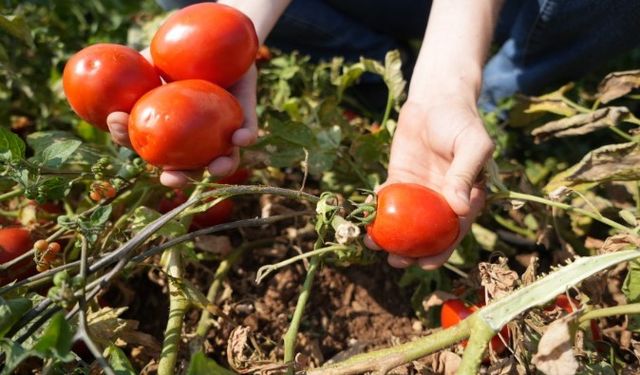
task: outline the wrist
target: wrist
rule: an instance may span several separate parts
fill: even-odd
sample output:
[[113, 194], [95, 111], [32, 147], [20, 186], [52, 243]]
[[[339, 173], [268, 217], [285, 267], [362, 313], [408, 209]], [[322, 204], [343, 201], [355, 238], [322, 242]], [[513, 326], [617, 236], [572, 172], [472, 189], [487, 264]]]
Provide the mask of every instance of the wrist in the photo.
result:
[[477, 68], [472, 67], [453, 69], [449, 67], [447, 72], [442, 73], [442, 69], [427, 70], [426, 79], [419, 84], [412, 84], [408, 92], [407, 101], [420, 104], [427, 107], [441, 103], [453, 102], [475, 107], [479, 96], [482, 81], [481, 76], [481, 68]]

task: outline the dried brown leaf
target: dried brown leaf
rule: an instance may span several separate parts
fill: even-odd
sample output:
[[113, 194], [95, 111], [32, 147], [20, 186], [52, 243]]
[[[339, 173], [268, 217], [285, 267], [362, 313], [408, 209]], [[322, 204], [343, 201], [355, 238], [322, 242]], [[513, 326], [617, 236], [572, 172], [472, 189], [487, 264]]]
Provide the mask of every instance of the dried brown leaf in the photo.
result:
[[498, 264], [482, 262], [478, 266], [481, 284], [492, 299], [496, 299], [508, 294], [516, 288], [519, 279], [517, 273], [509, 269], [507, 263], [508, 259], [500, 256]]
[[611, 101], [624, 96], [634, 89], [640, 88], [640, 70], [631, 70], [629, 71], [614, 72], [607, 75], [601, 82], [598, 89], [598, 95], [600, 102], [607, 103]]
[[566, 319], [559, 319], [550, 324], [540, 340], [538, 347], [538, 352], [532, 357], [532, 363], [536, 365], [537, 369], [546, 375], [571, 375], [576, 374], [579, 364], [574, 355], [569, 326]]
[[218, 255], [225, 255], [232, 251], [232, 245], [230, 240], [228, 236], [203, 235], [199, 236], [195, 239], [195, 245], [197, 249], [213, 254]]
[[594, 150], [585, 155], [581, 161], [572, 167], [558, 175], [545, 187], [545, 192], [560, 185], [574, 185], [584, 183], [591, 183], [614, 180], [623, 181], [640, 180], [640, 145], [633, 142], [619, 144], [607, 145]]
[[600, 254], [616, 252], [627, 249], [632, 248], [636, 249], [640, 247], [640, 238], [639, 236], [627, 233], [621, 233], [608, 237], [600, 249]]
[[446, 300], [455, 299], [459, 298], [456, 295], [442, 291], [438, 290], [431, 294], [423, 300], [422, 304], [425, 311], [430, 309], [430, 308], [442, 305]]
[[436, 374], [452, 375], [456, 374], [461, 362], [461, 357], [454, 353], [450, 351], [443, 351], [435, 354], [434, 359], [432, 363], [432, 369]]
[[535, 129], [531, 132], [537, 143], [551, 138], [559, 138], [586, 134], [604, 128], [615, 126], [627, 118], [633, 116], [626, 107], [604, 107], [593, 112], [577, 114], [573, 116], [550, 122]]

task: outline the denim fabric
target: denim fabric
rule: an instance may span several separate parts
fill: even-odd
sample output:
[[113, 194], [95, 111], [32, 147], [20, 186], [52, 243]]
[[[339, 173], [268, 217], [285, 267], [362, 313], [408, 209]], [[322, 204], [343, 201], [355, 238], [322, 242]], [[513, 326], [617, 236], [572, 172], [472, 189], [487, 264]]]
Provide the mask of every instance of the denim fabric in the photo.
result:
[[[500, 48], [485, 65], [480, 104], [485, 109], [491, 109], [502, 99], [515, 93], [536, 94], [552, 85], [577, 78], [602, 64], [611, 58], [640, 45], [640, 0], [506, 0], [497, 25], [494, 39]], [[293, 0], [267, 40], [267, 44], [287, 51], [298, 50], [317, 60], [327, 60], [334, 56], [343, 56], [349, 61], [356, 61], [361, 55], [381, 60], [389, 49], [399, 49], [404, 52], [405, 62], [410, 67], [414, 60], [405, 44], [408, 38], [421, 38], [424, 32], [431, 2], [423, 0]], [[156, 0], [167, 9], [198, 2], [187, 0]]]

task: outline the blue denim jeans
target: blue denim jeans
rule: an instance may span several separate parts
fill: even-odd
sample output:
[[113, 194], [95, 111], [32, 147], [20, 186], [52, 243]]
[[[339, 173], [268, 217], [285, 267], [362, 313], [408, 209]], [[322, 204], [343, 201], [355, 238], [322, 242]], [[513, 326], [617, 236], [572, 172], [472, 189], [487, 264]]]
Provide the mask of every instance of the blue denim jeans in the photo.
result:
[[[485, 65], [482, 90], [479, 105], [485, 109], [492, 109], [500, 100], [516, 93], [535, 94], [566, 81], [576, 79], [611, 59], [640, 45], [640, 0], [506, 0], [495, 33], [494, 41], [499, 48]], [[293, 0], [270, 35], [267, 44], [286, 51], [297, 50], [317, 60], [327, 60], [335, 56], [343, 56], [349, 61], [356, 61], [361, 56], [382, 60], [386, 52], [392, 49], [402, 50], [408, 75], [415, 60], [406, 44], [408, 40], [423, 37], [431, 1], [424, 0]], [[191, 0], [156, 0], [167, 9], [198, 2]]]

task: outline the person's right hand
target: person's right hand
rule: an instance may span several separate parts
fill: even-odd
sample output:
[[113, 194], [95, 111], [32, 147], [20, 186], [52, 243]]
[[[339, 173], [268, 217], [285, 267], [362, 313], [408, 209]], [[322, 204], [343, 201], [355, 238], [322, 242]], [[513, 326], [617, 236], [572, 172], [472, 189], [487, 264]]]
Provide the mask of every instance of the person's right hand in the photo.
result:
[[[233, 173], [239, 165], [239, 147], [245, 147], [254, 143], [257, 139], [258, 131], [256, 107], [257, 70], [254, 64], [239, 81], [227, 90], [236, 97], [242, 107], [244, 116], [244, 122], [241, 128], [235, 131], [232, 137], [233, 151], [231, 155], [219, 157], [211, 162], [207, 168], [210, 174], [215, 177], [222, 177]], [[131, 147], [128, 131], [129, 114], [124, 112], [112, 112], [107, 119], [107, 123], [112, 138], [114, 142], [123, 146]], [[190, 179], [198, 178], [202, 171], [163, 171], [160, 177], [161, 184], [171, 187], [180, 187], [186, 185]], [[143, 50], [142, 54], [150, 60], [149, 56]]]
[[[485, 192], [483, 186], [476, 184], [476, 179], [482, 171], [485, 163], [491, 157], [494, 146], [485, 129], [474, 102], [462, 99], [463, 95], [458, 96], [442, 96], [437, 99], [422, 101], [409, 100], [402, 106], [396, 131], [393, 138], [387, 181], [382, 185], [399, 182], [420, 184], [441, 193], [459, 218], [460, 232], [456, 241], [445, 251], [437, 255], [416, 259], [389, 254], [388, 261], [393, 267], [404, 268], [416, 263], [425, 270], [436, 269], [446, 262], [457, 245], [468, 232], [474, 220], [484, 205]], [[370, 249], [381, 249], [370, 237], [366, 235], [365, 242]]]

